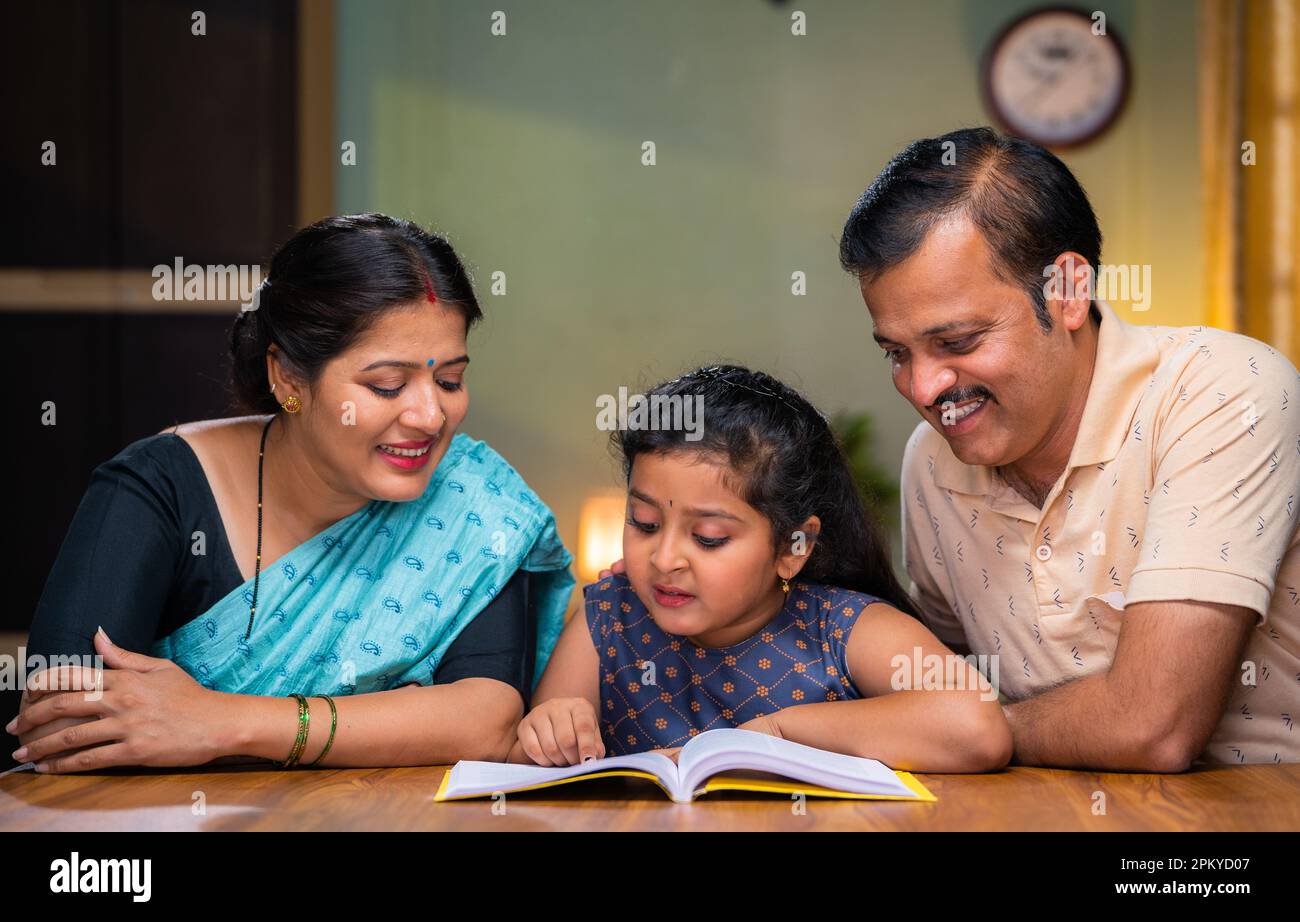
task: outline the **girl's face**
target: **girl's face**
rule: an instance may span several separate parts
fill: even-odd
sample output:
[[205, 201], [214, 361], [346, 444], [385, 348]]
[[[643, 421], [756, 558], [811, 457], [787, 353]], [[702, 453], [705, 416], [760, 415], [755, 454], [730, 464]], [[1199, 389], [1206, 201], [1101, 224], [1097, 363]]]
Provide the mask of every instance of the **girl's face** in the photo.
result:
[[384, 312], [353, 345], [329, 362], [310, 391], [295, 388], [305, 401], [300, 423], [309, 458], [316, 459], [322, 479], [340, 492], [386, 501], [406, 501], [420, 497], [468, 410], [468, 392], [464, 379], [468, 362], [465, 319], [453, 308], [420, 303]]
[[636, 594], [661, 630], [687, 637], [702, 647], [727, 647], [751, 636], [778, 613], [784, 600], [780, 577], [793, 578], [807, 558], [774, 552], [770, 521], [738, 497], [722, 480], [727, 466], [695, 456], [675, 452], [664, 454], [640, 454], [635, 458], [631, 472], [623, 547], [627, 575]]

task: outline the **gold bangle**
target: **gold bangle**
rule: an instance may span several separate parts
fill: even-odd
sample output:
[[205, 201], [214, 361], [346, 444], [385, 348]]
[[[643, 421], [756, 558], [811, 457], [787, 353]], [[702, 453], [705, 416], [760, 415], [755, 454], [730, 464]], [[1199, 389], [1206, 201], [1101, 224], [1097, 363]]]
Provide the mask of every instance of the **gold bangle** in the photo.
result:
[[300, 694], [295, 693], [289, 696], [297, 699], [299, 708], [298, 729], [296, 739], [289, 755], [280, 765], [283, 768], [289, 768], [296, 765], [306, 747], [309, 725], [310, 714], [306, 698]]
[[291, 767], [297, 766], [308, 742], [310, 717], [309, 702], [305, 696], [294, 695], [299, 702], [300, 711], [299, 716], [299, 738], [295, 740], [296, 750], [292, 757]]
[[313, 767], [320, 763], [331, 748], [335, 735], [337, 724], [337, 712], [334, 700], [328, 695], [315, 696], [323, 698], [329, 705], [331, 712], [331, 726], [330, 735], [326, 745], [319, 756], [312, 762], [307, 764], [307, 767]]
[[294, 743], [289, 754], [284, 761], [279, 764], [283, 768], [289, 768], [294, 766], [297, 762], [305, 745], [306, 731], [309, 721], [309, 712], [305, 707], [305, 698], [299, 694], [292, 694], [288, 697], [293, 697], [298, 702], [298, 722], [297, 731]]

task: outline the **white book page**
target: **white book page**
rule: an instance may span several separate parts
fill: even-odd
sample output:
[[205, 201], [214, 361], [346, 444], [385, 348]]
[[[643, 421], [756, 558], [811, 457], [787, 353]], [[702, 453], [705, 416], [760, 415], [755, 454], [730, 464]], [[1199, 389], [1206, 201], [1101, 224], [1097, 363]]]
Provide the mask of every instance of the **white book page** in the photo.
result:
[[741, 769], [767, 772], [821, 787], [863, 794], [879, 794], [914, 797], [915, 793], [902, 782], [892, 770], [877, 760], [860, 758], [818, 749], [765, 734], [730, 728], [706, 731], [691, 740], [678, 755], [678, 767], [683, 792], [696, 793], [710, 777], [720, 773]]
[[446, 797], [472, 796], [519, 789], [615, 769], [630, 769], [651, 773], [660, 779], [665, 787], [676, 796], [678, 789], [678, 768], [670, 758], [658, 753], [647, 752], [599, 759], [577, 765], [552, 767], [512, 763], [473, 761], [460, 761], [452, 768], [445, 793]]

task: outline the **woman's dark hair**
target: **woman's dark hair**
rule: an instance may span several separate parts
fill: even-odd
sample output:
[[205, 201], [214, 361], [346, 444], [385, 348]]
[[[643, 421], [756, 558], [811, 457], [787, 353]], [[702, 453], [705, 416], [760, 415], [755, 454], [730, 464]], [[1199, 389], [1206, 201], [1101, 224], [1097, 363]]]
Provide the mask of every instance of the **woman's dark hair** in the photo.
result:
[[355, 342], [385, 310], [427, 299], [430, 285], [440, 305], [457, 310], [464, 317], [467, 332], [482, 316], [470, 279], [450, 244], [441, 236], [425, 231], [413, 223], [377, 213], [328, 217], [298, 232], [276, 251], [258, 294], [256, 308], [242, 312], [231, 329], [232, 385], [236, 406], [247, 413], [275, 413], [280, 404], [271, 393], [265, 362], [269, 345], [277, 344], [286, 370], [309, 384], [316, 381], [324, 365]]
[[[840, 242], [840, 263], [845, 270], [868, 280], [908, 259], [921, 245], [931, 228], [946, 217], [963, 213], [981, 233], [991, 249], [995, 274], [1009, 283], [1021, 286], [1027, 292], [1042, 330], [1049, 333], [1053, 324], [1046, 306], [1044, 269], [1065, 251], [1081, 254], [1097, 276], [1103, 238], [1087, 195], [1070, 170], [1055, 155], [1030, 141], [999, 135], [989, 128], [973, 128], [915, 141], [894, 157], [861, 196], [847, 219]], [[1091, 313], [1101, 320], [1094, 300]]]
[[819, 517], [820, 533], [807, 536], [811, 554], [799, 577], [881, 597], [906, 613], [917, 614], [897, 580], [878, 524], [864, 503], [841, 446], [824, 416], [796, 391], [767, 374], [732, 365], [703, 367], [653, 388], [644, 397], [651, 407], [657, 399], [661, 409], [697, 396], [702, 400], [699, 428], [671, 427], [614, 431], [610, 443], [621, 456], [625, 479], [630, 483], [633, 463], [639, 454], [689, 454], [723, 462], [734, 472], [727, 480], [736, 493], [771, 522], [774, 552], [782, 552], [810, 514]]

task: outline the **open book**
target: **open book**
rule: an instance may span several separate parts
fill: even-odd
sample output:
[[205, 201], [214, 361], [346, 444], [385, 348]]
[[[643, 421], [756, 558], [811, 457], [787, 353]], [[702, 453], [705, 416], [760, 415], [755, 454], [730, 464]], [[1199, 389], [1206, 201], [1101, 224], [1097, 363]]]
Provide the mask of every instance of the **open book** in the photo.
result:
[[[824, 751], [758, 732], [727, 728], [707, 731], [691, 739], [677, 754], [677, 761], [655, 752], [608, 757], [573, 766], [556, 767], [462, 760], [445, 774], [434, 800], [443, 801], [531, 790], [596, 778], [631, 777], [655, 781], [675, 802], [686, 802], [711, 791], [733, 790], [856, 799], [935, 801], [936, 797], [907, 772], [895, 772], [878, 761]], [[739, 770], [781, 776], [773, 779], [722, 775]]]

